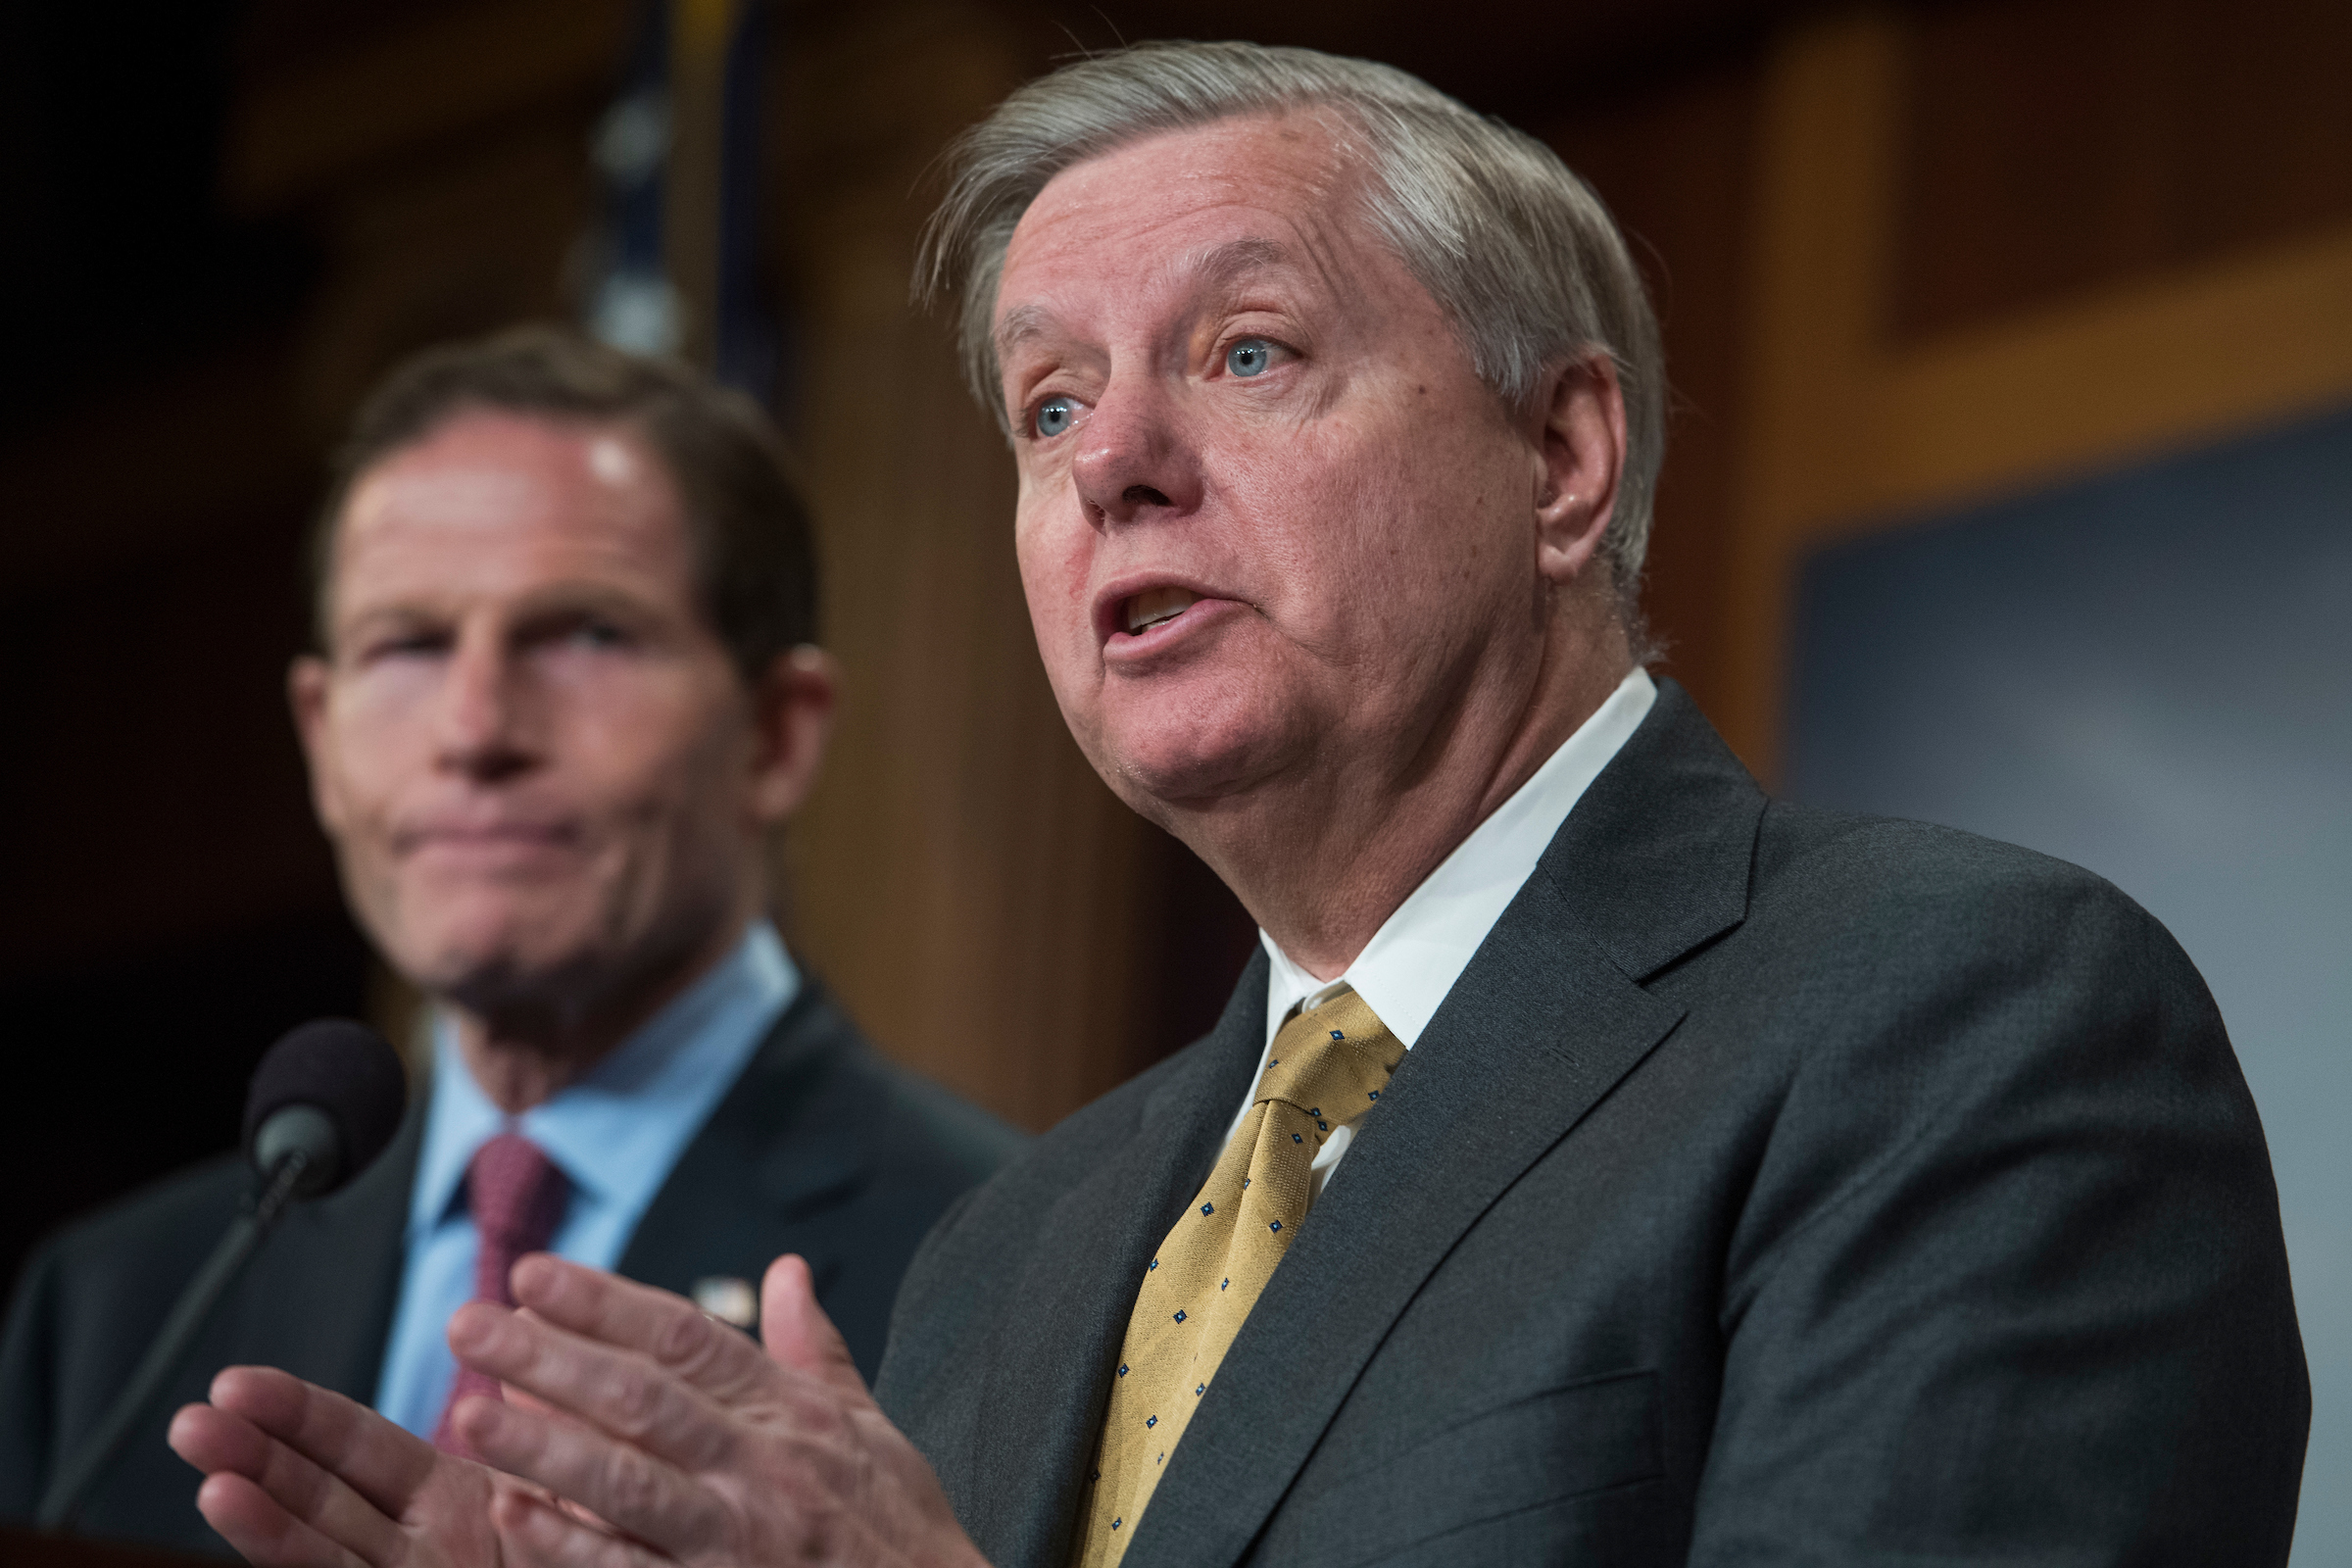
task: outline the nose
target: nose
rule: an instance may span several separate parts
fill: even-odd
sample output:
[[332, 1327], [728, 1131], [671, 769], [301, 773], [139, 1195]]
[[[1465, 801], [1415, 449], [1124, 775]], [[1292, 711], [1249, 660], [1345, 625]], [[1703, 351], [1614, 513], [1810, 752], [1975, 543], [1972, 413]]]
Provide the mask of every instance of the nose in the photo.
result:
[[1074, 479], [1089, 520], [1100, 528], [1190, 514], [1200, 506], [1201, 487], [1198, 455], [1187, 436], [1171, 397], [1153, 376], [1140, 374], [1112, 380], [1080, 429], [1080, 448], [1073, 464]]
[[493, 782], [529, 768], [533, 760], [524, 736], [519, 662], [497, 628], [476, 623], [463, 629], [446, 667], [440, 699], [437, 753], [442, 766], [479, 782]]

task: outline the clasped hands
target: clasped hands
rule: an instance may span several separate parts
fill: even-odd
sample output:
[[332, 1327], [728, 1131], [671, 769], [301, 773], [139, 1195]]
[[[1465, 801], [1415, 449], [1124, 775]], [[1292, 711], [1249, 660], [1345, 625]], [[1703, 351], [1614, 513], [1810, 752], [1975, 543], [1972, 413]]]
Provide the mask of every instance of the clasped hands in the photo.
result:
[[205, 1474], [197, 1504], [214, 1529], [261, 1568], [479, 1568], [798, 1563], [981, 1566], [926, 1461], [876, 1407], [838, 1334], [817, 1305], [806, 1262], [789, 1255], [771, 1265], [762, 1289], [761, 1348], [677, 1297], [542, 1254], [520, 1260], [511, 1280], [519, 1311], [476, 1301], [452, 1318], [448, 1337], [461, 1361], [505, 1383], [510, 1399], [466, 1398], [454, 1413], [457, 1431], [486, 1464], [446, 1455], [364, 1406], [271, 1368], [227, 1368], [212, 1383], [210, 1402], [183, 1406], [171, 1425], [171, 1446]]

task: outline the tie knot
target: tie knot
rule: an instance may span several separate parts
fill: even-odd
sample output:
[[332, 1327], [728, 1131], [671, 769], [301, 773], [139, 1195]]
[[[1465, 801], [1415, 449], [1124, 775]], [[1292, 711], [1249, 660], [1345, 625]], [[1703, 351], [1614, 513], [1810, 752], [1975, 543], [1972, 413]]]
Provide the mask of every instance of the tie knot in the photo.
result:
[[494, 1250], [513, 1256], [546, 1248], [563, 1214], [567, 1185], [562, 1171], [533, 1141], [518, 1132], [505, 1131], [490, 1138], [475, 1152], [467, 1168], [467, 1200], [476, 1228]]
[[1332, 1127], [1354, 1123], [1377, 1102], [1405, 1048], [1351, 987], [1294, 1016], [1277, 1034], [1255, 1101], [1289, 1102]]

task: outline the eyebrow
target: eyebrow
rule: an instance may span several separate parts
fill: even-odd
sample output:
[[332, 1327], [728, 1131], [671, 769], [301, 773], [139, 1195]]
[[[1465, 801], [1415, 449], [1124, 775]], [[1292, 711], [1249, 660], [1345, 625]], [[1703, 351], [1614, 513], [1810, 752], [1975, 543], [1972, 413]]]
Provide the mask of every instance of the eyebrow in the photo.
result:
[[[1264, 238], [1243, 238], [1215, 245], [1189, 262], [1189, 268], [1200, 292], [1228, 290], [1249, 273], [1292, 264], [1293, 252], [1279, 242]], [[1032, 340], [1052, 335], [1057, 325], [1054, 313], [1045, 304], [1031, 302], [1007, 311], [993, 334], [999, 360], [1009, 358], [1013, 350]]]
[[[578, 614], [603, 614], [627, 619], [662, 609], [655, 599], [617, 584], [574, 579], [561, 579], [518, 593], [509, 607], [511, 624], [526, 627]], [[338, 618], [337, 631], [366, 627], [378, 622], [426, 623], [453, 618], [459, 608], [447, 597], [429, 589], [360, 606]]]
[[1043, 305], [1029, 304], [1014, 308], [1006, 313], [994, 333], [995, 346], [1000, 359], [1009, 357], [1009, 351], [1034, 338], [1049, 335], [1054, 318], [1053, 313]]
[[1244, 238], [1226, 242], [1210, 249], [1193, 262], [1192, 269], [1200, 285], [1209, 288], [1228, 288], [1250, 272], [1290, 265], [1292, 252], [1277, 241], [1264, 238]]

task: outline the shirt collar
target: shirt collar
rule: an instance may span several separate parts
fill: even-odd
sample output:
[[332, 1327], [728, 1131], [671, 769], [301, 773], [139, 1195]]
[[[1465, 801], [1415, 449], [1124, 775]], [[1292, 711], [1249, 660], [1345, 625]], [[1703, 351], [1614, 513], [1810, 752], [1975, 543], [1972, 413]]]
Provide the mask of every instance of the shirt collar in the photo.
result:
[[[1526, 881], [1581, 796], [1641, 724], [1655, 700], [1656, 688], [1645, 670], [1637, 666], [1592, 715], [1394, 910], [1343, 976], [1408, 1050], [1413, 1046], [1476, 952]], [[1266, 1012], [1268, 1041], [1302, 999], [1327, 985], [1292, 961], [1262, 928], [1259, 936], [1270, 960]]]
[[454, 1021], [444, 1012], [435, 1019], [435, 1076], [409, 1223], [412, 1239], [449, 1216], [468, 1162], [483, 1141], [512, 1125], [537, 1142], [579, 1193], [591, 1200], [641, 1208], [664, 1181], [678, 1154], [733, 1082], [801, 987], [801, 976], [769, 921], [754, 921], [735, 948], [584, 1076], [517, 1118], [509, 1119], [478, 1086], [458, 1052]]

